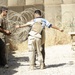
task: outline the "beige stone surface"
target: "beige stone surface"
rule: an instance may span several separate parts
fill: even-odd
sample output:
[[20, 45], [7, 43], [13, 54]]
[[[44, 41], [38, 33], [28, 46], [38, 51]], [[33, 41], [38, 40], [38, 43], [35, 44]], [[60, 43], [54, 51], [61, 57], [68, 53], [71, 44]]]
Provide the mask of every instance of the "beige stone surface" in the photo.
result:
[[8, 6], [17, 6], [17, 0], [8, 0]]
[[35, 4], [44, 4], [44, 0], [35, 0]]
[[37, 9], [43, 10], [44, 12], [44, 5], [40, 4], [41, 5], [35, 5], [34, 7]]
[[7, 6], [7, 0], [0, 0], [0, 6]]
[[62, 0], [44, 0], [44, 4], [47, 5], [57, 4], [61, 4], [62, 2]]
[[73, 0], [74, 5], [75, 4], [75, 0]]
[[27, 0], [17, 0], [18, 7], [19, 6], [24, 6], [25, 5], [25, 1]]
[[61, 12], [61, 6], [59, 5], [45, 5], [45, 18], [49, 21], [53, 23], [54, 23], [60, 20]]
[[24, 6], [14, 6], [10, 7], [9, 5], [9, 10], [12, 10], [16, 12], [22, 12], [24, 10]]
[[75, 0], [63, 0], [63, 3], [68, 4], [73, 4], [71, 3], [75, 2]]
[[[62, 24], [62, 22], [61, 22], [61, 13], [62, 11], [61, 11], [61, 6], [60, 5], [45, 5], [45, 17], [49, 22], [52, 23], [53, 25], [56, 25], [57, 27], [62, 28], [64, 29], [64, 32], [62, 33], [57, 30], [51, 29], [52, 28], [48, 29], [48, 28], [46, 28], [46, 46], [53, 45], [53, 44], [63, 44], [63, 43], [65, 44], [70, 42], [70, 36], [67, 33], [70, 30], [70, 27], [68, 27], [66, 28], [66, 24], [65, 25], [64, 24]], [[65, 27], [64, 26], [65, 26]], [[64, 27], [64, 28], [63, 27]], [[67, 40], [66, 40], [67, 39]]]
[[24, 6], [25, 4], [25, 0], [8, 0], [8, 6]]
[[62, 22], [70, 22], [74, 21], [75, 15], [75, 4], [63, 4], [61, 5], [62, 13]]
[[26, 0], [26, 5], [34, 5], [35, 4], [35, 0]]

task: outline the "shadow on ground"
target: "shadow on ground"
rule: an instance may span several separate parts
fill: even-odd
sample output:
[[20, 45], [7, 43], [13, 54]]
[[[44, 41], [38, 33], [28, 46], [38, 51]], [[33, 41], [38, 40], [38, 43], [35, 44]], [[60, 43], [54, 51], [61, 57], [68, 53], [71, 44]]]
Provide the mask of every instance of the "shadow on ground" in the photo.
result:
[[64, 66], [67, 64], [65, 63], [59, 63], [61, 64], [57, 64], [47, 65], [46, 68], [52, 68]]
[[0, 67], [0, 75], [12, 75], [18, 72], [16, 69], [20, 66], [21, 66], [20, 62], [25, 61], [23, 62], [28, 62], [29, 60], [29, 58], [27, 57], [15, 57], [12, 55], [16, 53], [13, 51], [11, 53], [10, 51], [8, 63], [9, 64], [9, 68]]

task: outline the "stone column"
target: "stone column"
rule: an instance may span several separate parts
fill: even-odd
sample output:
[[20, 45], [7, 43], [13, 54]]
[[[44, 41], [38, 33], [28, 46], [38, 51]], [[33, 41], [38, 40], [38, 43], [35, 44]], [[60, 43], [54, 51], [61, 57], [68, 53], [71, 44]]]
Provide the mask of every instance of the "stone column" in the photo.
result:
[[[61, 6], [62, 0], [46, 0], [44, 1], [45, 13], [45, 17], [48, 21], [54, 25], [58, 26], [59, 24], [60, 26], [61, 20]], [[56, 44], [57, 40], [58, 40], [57, 37], [57, 31], [54, 31], [56, 30], [46, 28], [46, 45], [49, 46], [47, 45], [52, 45]], [[49, 36], [50, 36], [50, 37], [49, 38]]]

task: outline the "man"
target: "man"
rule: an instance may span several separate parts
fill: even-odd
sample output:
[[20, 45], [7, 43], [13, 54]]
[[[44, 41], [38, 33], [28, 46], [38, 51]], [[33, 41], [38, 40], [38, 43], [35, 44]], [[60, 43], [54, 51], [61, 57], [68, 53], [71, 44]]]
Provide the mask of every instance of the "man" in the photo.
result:
[[4, 7], [1, 7], [0, 22], [0, 66], [8, 67], [8, 66], [5, 53], [6, 53], [6, 49], [5, 40], [5, 36], [3, 35], [10, 35], [10, 33], [7, 29], [6, 31], [6, 22], [5, 17], [7, 16], [8, 8]]
[[[19, 28], [28, 26], [32, 26], [32, 28], [30, 32], [29, 31], [28, 44], [30, 55], [29, 60], [30, 58], [30, 68], [33, 69], [34, 69], [35, 65], [35, 50], [37, 50], [38, 58], [38, 59], [40, 63], [40, 68], [43, 69], [44, 67], [44, 60], [45, 58], [44, 53], [45, 55], [44, 46], [44, 42], [45, 44], [44, 39], [42, 42], [42, 38], [43, 39], [45, 38], [41, 36], [43, 35], [41, 35], [43, 30], [44, 30], [45, 26], [49, 28], [53, 28], [58, 30], [62, 32], [64, 30], [62, 30], [55, 26], [51, 24], [45, 19], [41, 17], [41, 11], [39, 10], [35, 10], [34, 15], [35, 19], [31, 20], [31, 21], [26, 23], [26, 24], [20, 26], [16, 26], [16, 28]], [[41, 46], [42, 46], [42, 47], [41, 48]]]

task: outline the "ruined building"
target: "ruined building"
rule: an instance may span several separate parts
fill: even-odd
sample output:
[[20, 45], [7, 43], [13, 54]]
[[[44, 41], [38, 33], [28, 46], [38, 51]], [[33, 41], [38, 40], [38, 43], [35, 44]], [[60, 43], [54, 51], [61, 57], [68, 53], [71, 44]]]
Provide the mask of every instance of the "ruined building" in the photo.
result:
[[[58, 26], [59, 27], [64, 29], [64, 33], [62, 33], [58, 31], [51, 29], [47, 29], [46, 27], [46, 46], [51, 45], [61, 44], [65, 44], [70, 42], [70, 35], [69, 37], [68, 32], [73, 31], [75, 31], [75, 8], [74, 10], [75, 4], [75, 0], [0, 0], [0, 6], [6, 6], [10, 9], [8, 10], [11, 10], [8, 15], [8, 20], [10, 25], [11, 24], [10, 28], [8, 25], [9, 30], [11, 28], [12, 28], [11, 31], [13, 31], [14, 35], [16, 35], [15, 33], [18, 31], [14, 30], [14, 32], [12, 27], [15, 27], [12, 25], [15, 25], [20, 24], [20, 25], [25, 23], [33, 18], [33, 12], [35, 9], [40, 9], [44, 15], [45, 18], [53, 24]], [[23, 29], [20, 30], [20, 33], [18, 36], [13, 36], [12, 34], [13, 38], [12, 38], [14, 41], [14, 37], [17, 38], [16, 40], [20, 40], [20, 43], [21, 42], [27, 39], [27, 35], [27, 34], [28, 33], [29, 29], [30, 28], [26, 29], [25, 31], [25, 33]], [[17, 19], [17, 18], [13, 18], [17, 15], [19, 18]], [[27, 32], [27, 33], [26, 34], [26, 31], [27, 29]], [[21, 22], [19, 23], [18, 21], [19, 21]], [[24, 18], [22, 17], [25, 16]], [[30, 15], [31, 13], [32, 15]], [[18, 20], [17, 22], [16, 20], [17, 20]], [[26, 36], [24, 36], [25, 34]], [[19, 38], [17, 37], [19, 36]], [[49, 37], [50, 35], [50, 39]], [[19, 39], [23, 39], [21, 40]], [[25, 46], [27, 46], [26, 44]]]

